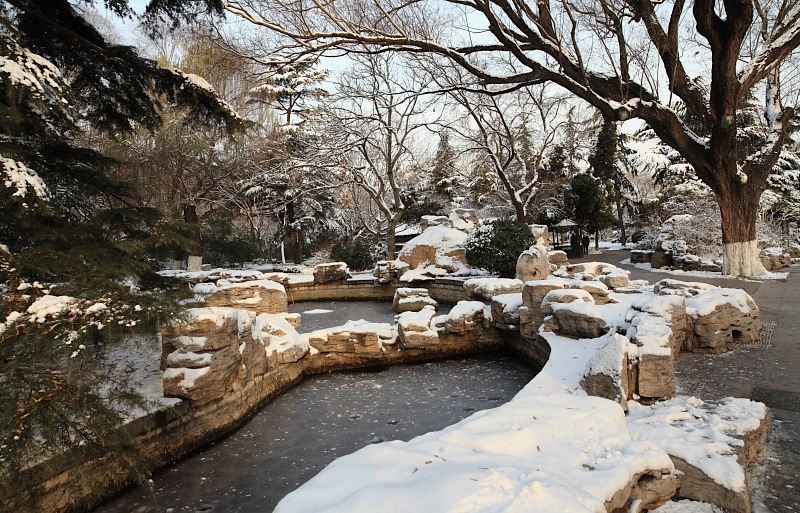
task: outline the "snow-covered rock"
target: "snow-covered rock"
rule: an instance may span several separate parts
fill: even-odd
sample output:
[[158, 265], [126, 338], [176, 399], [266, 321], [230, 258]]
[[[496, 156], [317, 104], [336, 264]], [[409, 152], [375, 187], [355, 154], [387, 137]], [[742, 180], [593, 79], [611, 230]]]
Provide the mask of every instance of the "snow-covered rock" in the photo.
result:
[[393, 306], [395, 311], [399, 313], [407, 311], [419, 311], [426, 306], [432, 306], [435, 308], [439, 305], [434, 299], [430, 297], [427, 289], [423, 288], [415, 288], [401, 287], [396, 290], [393, 300]]
[[691, 350], [714, 353], [719, 353], [727, 351], [741, 345], [754, 343], [758, 341], [761, 331], [761, 326], [759, 310], [754, 300], [744, 291], [740, 289], [716, 288], [699, 293], [686, 300], [687, 311], [693, 320], [693, 329], [696, 340]]
[[521, 292], [523, 287], [523, 283], [520, 279], [502, 278], [472, 278], [464, 281], [464, 288], [467, 294], [470, 298], [488, 301], [495, 295], [515, 293]]
[[491, 300], [491, 309], [493, 325], [502, 329], [516, 329], [520, 323], [520, 317], [519, 310], [522, 305], [522, 294], [520, 293], [501, 294], [493, 296]]
[[347, 264], [344, 262], [333, 262], [316, 265], [313, 270], [314, 284], [322, 284], [335, 281], [340, 281], [349, 277], [349, 270]]
[[439, 225], [430, 227], [404, 245], [398, 255], [398, 259], [408, 264], [412, 270], [420, 267], [433, 266], [452, 272], [462, 271], [468, 268], [463, 244], [467, 236], [465, 232], [445, 225]]
[[445, 328], [449, 333], [460, 334], [465, 334], [473, 330], [481, 328], [484, 317], [484, 309], [486, 305], [480, 301], [459, 301], [450, 311], [447, 316], [445, 322]]
[[309, 351], [309, 345], [307, 339], [299, 334], [296, 329], [298, 320], [294, 322], [295, 316], [276, 314], [263, 314], [256, 317], [255, 329], [261, 336], [265, 346], [267, 359], [272, 362], [271, 366], [296, 362], [306, 355]]
[[417, 312], [404, 312], [396, 316], [400, 343], [405, 348], [416, 348], [439, 345], [439, 336], [431, 323], [435, 313], [435, 309], [431, 306], [427, 306]]
[[538, 244], [532, 246], [527, 250], [520, 254], [516, 266], [516, 278], [523, 282], [546, 279], [550, 274], [549, 270], [550, 266], [548, 259], [547, 247]]
[[349, 321], [342, 326], [315, 331], [307, 335], [309, 345], [321, 353], [349, 353], [378, 355], [385, 351], [387, 346], [394, 346], [397, 340], [397, 332], [389, 323], [372, 323], [364, 321]]
[[205, 297], [205, 304], [210, 307], [224, 307], [245, 309], [259, 314], [266, 313], [279, 313], [286, 312], [288, 308], [287, 294], [283, 285], [267, 279], [226, 284], [219, 285]]

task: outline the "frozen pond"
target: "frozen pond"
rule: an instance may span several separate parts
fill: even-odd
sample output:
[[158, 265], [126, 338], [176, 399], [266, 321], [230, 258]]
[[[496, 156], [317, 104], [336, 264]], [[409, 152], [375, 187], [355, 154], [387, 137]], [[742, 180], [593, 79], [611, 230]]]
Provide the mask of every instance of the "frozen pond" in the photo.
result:
[[405, 440], [454, 423], [475, 411], [494, 407], [508, 400], [534, 376], [534, 370], [509, 356], [495, 354], [387, 368], [377, 371], [328, 374], [311, 378], [274, 400], [239, 430], [192, 457], [155, 475], [153, 479], [159, 506], [155, 509], [151, 498], [144, 490], [133, 490], [96, 509], [97, 513], [194, 512], [271, 512], [281, 498], [312, 477], [334, 459], [371, 443], [396, 439]]
[[[342, 325], [348, 320], [364, 320], [372, 322], [379, 322], [393, 324], [396, 313], [393, 308], [392, 302], [360, 301], [343, 302], [339, 301], [315, 301], [290, 304], [288, 309], [290, 313], [301, 313], [301, 325], [298, 331], [302, 333], [308, 333], [314, 330]], [[446, 305], [440, 305], [436, 312], [440, 314], [449, 312], [450, 307]]]
[[[238, 430], [188, 459], [172, 466], [153, 476], [158, 508], [146, 490], [134, 489], [95, 509], [96, 513], [203, 512], [271, 512], [281, 498], [308, 480], [334, 459], [372, 443], [398, 439], [405, 440], [452, 424], [479, 410], [495, 407], [509, 400], [535, 375], [535, 370], [508, 355], [491, 354], [365, 371], [328, 374], [312, 377], [275, 399]], [[302, 313], [302, 332], [339, 325], [350, 319], [393, 323], [395, 314], [390, 303], [370, 302], [326, 302], [290, 304], [290, 312]]]

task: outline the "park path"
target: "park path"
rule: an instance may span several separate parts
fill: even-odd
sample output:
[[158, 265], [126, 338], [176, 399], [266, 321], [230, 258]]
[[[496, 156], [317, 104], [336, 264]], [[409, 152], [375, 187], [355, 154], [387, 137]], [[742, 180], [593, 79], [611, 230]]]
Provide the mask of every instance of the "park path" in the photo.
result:
[[700, 281], [720, 286], [744, 289], [758, 304], [764, 329], [759, 343], [743, 347], [722, 355], [682, 355], [676, 363], [676, 377], [680, 393], [710, 400], [728, 396], [749, 398], [763, 402], [771, 409], [773, 416], [773, 430], [765, 453], [749, 475], [753, 493], [753, 509], [755, 513], [800, 511], [800, 264], [781, 271], [788, 271], [788, 280], [778, 282], [759, 282], [709, 277], [686, 276], [640, 269], [634, 266], [621, 264], [629, 255], [629, 251], [606, 251], [601, 254], [590, 254], [570, 262], [597, 261], [612, 263], [631, 272], [630, 278], [647, 280], [651, 283], [667, 278], [689, 281]]

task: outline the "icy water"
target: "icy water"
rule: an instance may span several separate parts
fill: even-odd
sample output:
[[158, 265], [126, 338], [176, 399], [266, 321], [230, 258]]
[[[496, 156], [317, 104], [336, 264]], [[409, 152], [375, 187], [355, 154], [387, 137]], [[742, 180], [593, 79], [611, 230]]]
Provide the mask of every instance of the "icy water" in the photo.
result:
[[[390, 440], [404, 440], [451, 425], [476, 411], [495, 407], [511, 399], [535, 374], [536, 370], [507, 355], [493, 354], [411, 365], [380, 368], [372, 371], [328, 374], [312, 377], [274, 400], [237, 431], [193, 456], [164, 470], [152, 477], [158, 506], [144, 489], [134, 489], [95, 509], [95, 513], [210, 512], [270, 513], [282, 498], [308, 480], [334, 459], [370, 444]], [[379, 304], [378, 315], [348, 316], [337, 309], [334, 319], [365, 318], [372, 321], [391, 322], [390, 304]], [[304, 331], [337, 325], [315, 317], [321, 314], [303, 314]], [[335, 309], [321, 304], [306, 303], [298, 306], [305, 310]], [[380, 315], [389, 315], [387, 320], [379, 319]]]

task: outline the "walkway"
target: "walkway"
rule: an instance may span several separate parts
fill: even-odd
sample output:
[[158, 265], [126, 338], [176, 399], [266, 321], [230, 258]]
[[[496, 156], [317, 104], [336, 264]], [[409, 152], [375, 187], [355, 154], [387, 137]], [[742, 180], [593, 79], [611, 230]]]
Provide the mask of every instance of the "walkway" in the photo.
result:
[[677, 380], [680, 393], [694, 395], [702, 399], [717, 399], [728, 396], [751, 398], [763, 402], [772, 409], [773, 429], [767, 448], [758, 465], [750, 470], [750, 480], [753, 491], [753, 512], [758, 513], [776, 513], [800, 511], [800, 407], [800, 265], [789, 267], [788, 281], [763, 283], [729, 279], [688, 277], [673, 274], [643, 270], [619, 263], [630, 256], [628, 251], [609, 251], [602, 254], [592, 254], [570, 262], [591, 261], [605, 261], [630, 270], [632, 279], [643, 279], [653, 283], [665, 278], [687, 281], [702, 281], [720, 286], [740, 288], [749, 293], [758, 304], [764, 329], [760, 342], [722, 355], [681, 355], [676, 366]]

